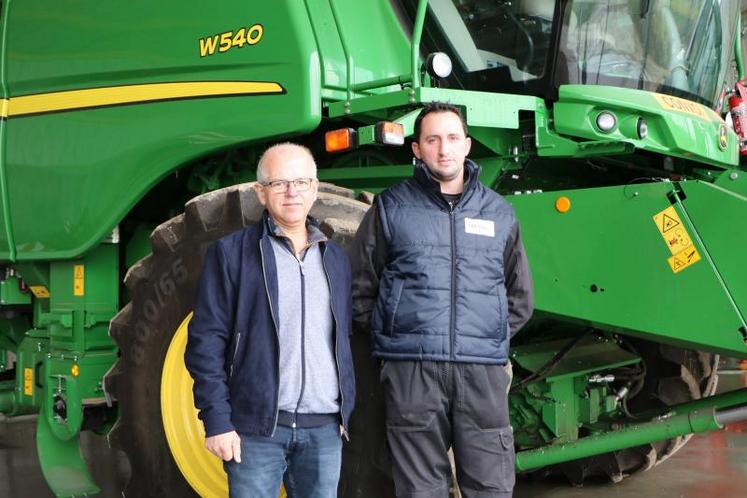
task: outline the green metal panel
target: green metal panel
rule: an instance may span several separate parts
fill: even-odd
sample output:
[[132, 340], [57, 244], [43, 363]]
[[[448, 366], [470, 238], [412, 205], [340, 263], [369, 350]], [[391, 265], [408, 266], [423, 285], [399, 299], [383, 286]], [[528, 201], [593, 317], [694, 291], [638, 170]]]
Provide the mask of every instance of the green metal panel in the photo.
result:
[[553, 433], [556, 437], [555, 439], [560, 441], [573, 440], [577, 439], [578, 435], [578, 407], [576, 401], [580, 393], [576, 392], [573, 378], [565, 378], [548, 383], [549, 389], [547, 396], [555, 402], [549, 403], [545, 403], [542, 408], [541, 415], [544, 423]]
[[[747, 237], [747, 232], [744, 228], [747, 220], [747, 189], [740, 194], [727, 190], [717, 185], [699, 182], [688, 182], [681, 185], [686, 198], [682, 202], [688, 216], [706, 247], [715, 271], [722, 280], [744, 323], [747, 314]], [[747, 341], [747, 329], [743, 329], [742, 336]], [[700, 302], [700, 292], [696, 298]], [[709, 331], [719, 331], [712, 329], [705, 329]]]
[[[413, 173], [413, 165], [390, 165], [388, 166], [375, 166], [363, 168], [358, 167], [319, 169], [318, 174], [318, 179], [356, 190], [363, 190], [378, 193], [395, 183], [411, 177]], [[487, 186], [494, 185], [501, 173], [507, 168], [506, 161], [491, 157], [489, 158], [474, 158], [481, 167], [480, 181]]]
[[[728, 291], [705, 258], [706, 247], [723, 247], [714, 253], [715, 265], [727, 264], [734, 280], [744, 275], [745, 252], [725, 242], [733, 239], [733, 233], [705, 227], [712, 223], [712, 219], [694, 218], [698, 231], [708, 234], [702, 237], [704, 246], [696, 241], [696, 246], [703, 259], [674, 274], [667, 260], [672, 256], [652, 217], [671, 205], [668, 197], [677, 185], [666, 182], [516, 196], [508, 197], [518, 214], [535, 284], [537, 312], [591, 324], [605, 329], [641, 335], [653, 340], [747, 357], [747, 346], [738, 330], [744, 325], [743, 318], [731, 299]], [[731, 203], [732, 193], [721, 192], [697, 203], [710, 202], [711, 206], [731, 206], [734, 220], [747, 218], [745, 203]], [[688, 206], [706, 187], [696, 182], [682, 183], [689, 193]], [[571, 210], [562, 214], [555, 209], [555, 200], [566, 195], [571, 201]]]
[[[578, 436], [579, 423], [595, 423], [601, 411], [601, 402], [606, 394], [606, 388], [602, 386], [589, 386], [588, 381], [589, 374], [634, 364], [640, 361], [639, 357], [623, 349], [613, 341], [596, 336], [589, 336], [584, 338], [565, 354], [533, 389], [541, 391], [542, 403], [536, 403], [544, 424], [552, 433], [552, 440], [561, 441], [575, 440]], [[523, 344], [512, 348], [511, 355], [512, 362], [534, 374], [550, 363], [553, 357], [570, 339]], [[610, 412], [617, 406], [611, 405]]]
[[[736, 134], [725, 126], [724, 122], [716, 113], [702, 105], [673, 97], [637, 90], [591, 85], [563, 85], [559, 91], [559, 101], [554, 104], [554, 128], [559, 134], [590, 139], [632, 144], [636, 147], [664, 154], [696, 160], [721, 167], [738, 166], [738, 143]], [[601, 132], [594, 122], [600, 111], [611, 111], [617, 116], [617, 126], [609, 133]], [[636, 127], [639, 118], [645, 118], [648, 125], [648, 136], [642, 140], [638, 138]], [[724, 127], [727, 139], [726, 147], [722, 149], [719, 143], [720, 127]]]
[[334, 103], [329, 106], [330, 117], [336, 117], [352, 114], [367, 113], [373, 111], [436, 101], [447, 102], [464, 107], [466, 120], [469, 126], [483, 126], [503, 128], [518, 128], [520, 111], [534, 111], [538, 109], [544, 109], [544, 104], [540, 98], [526, 96], [424, 87], [414, 89], [406, 89], [385, 94], [359, 98], [351, 101], [349, 106], [344, 102]]
[[16, 351], [16, 367], [17, 371], [15, 393], [15, 407], [12, 415], [36, 412], [40, 406], [45, 393], [44, 386], [44, 374], [43, 367], [49, 351], [49, 339], [37, 330], [32, 330], [27, 334]]
[[[292, 1], [266, 3], [222, 2], [220, 9], [203, 2], [98, 2], [81, 0], [63, 4], [35, 1], [9, 3], [3, 13], [14, 27], [6, 33], [7, 82], [10, 98], [6, 127], [5, 162], [18, 259], [70, 258], [79, 255], [103, 238], [152, 185], [187, 161], [225, 147], [254, 140], [306, 132], [316, 127], [321, 119], [320, 62], [304, 4]], [[201, 82], [208, 93], [215, 83], [248, 81], [277, 82], [286, 93], [169, 100], [167, 91], [160, 101], [20, 117], [12, 113], [21, 96], [58, 91], [159, 83]], [[264, 27], [260, 42], [200, 57], [200, 40], [259, 23]], [[8, 236], [0, 232], [0, 258], [9, 259]], [[46, 98], [41, 105], [52, 105], [53, 101]], [[144, 93], [142, 98], [156, 98]]]
[[100, 489], [94, 482], [81, 452], [78, 437], [61, 439], [53, 432], [50, 420], [53, 416], [43, 409], [37, 420], [36, 442], [40, 465], [46, 482], [57, 497], [91, 496], [99, 493]]
[[[52, 353], [45, 358], [44, 365], [44, 382], [46, 386], [42, 403], [42, 413], [46, 413], [49, 418], [49, 426], [53, 434], [62, 440], [67, 440], [73, 437], [77, 437], [83, 421], [83, 405], [93, 402], [100, 403], [106, 398], [100, 381], [116, 359], [116, 353], [112, 351], [88, 353], [84, 355]], [[65, 419], [55, 414], [54, 405], [58, 398], [64, 400], [66, 408]], [[72, 368], [77, 365], [79, 374], [74, 374]]]
[[31, 293], [27, 290], [21, 290], [20, 287], [21, 280], [17, 277], [11, 277], [4, 280], [0, 281], [0, 304], [5, 305], [26, 305], [31, 304]]
[[51, 263], [49, 313], [54, 319], [50, 326], [51, 347], [53, 351], [60, 349], [79, 352], [98, 349], [114, 349], [106, 325], [117, 311], [119, 306], [117, 281], [118, 258], [117, 245], [103, 244], [80, 260], [70, 260]]
[[[347, 0], [305, 0], [317, 43], [322, 64], [321, 78], [325, 98], [346, 99], [347, 67], [345, 53], [341, 40], [344, 36], [345, 46], [354, 63], [350, 80], [353, 85], [400, 75], [408, 72], [410, 43], [388, 1], [374, 0], [363, 2], [354, 2]], [[331, 9], [334, 4], [337, 16], [337, 23]]]
[[[579, 377], [595, 372], [634, 364], [640, 361], [639, 357], [623, 349], [613, 341], [596, 336], [589, 336], [578, 343], [559, 361], [547, 376], [547, 381], [557, 381]], [[534, 373], [539, 371], [544, 365], [548, 364], [554, 355], [566, 344], [567, 340], [545, 341], [539, 343], [522, 345], [512, 348], [511, 359], [524, 368]]]

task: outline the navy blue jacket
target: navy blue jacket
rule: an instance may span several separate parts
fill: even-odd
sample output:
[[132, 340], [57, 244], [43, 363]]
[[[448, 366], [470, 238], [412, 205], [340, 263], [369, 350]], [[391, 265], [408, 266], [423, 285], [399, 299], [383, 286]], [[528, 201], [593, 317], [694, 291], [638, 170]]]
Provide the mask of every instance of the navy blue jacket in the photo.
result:
[[[354, 292], [358, 311], [364, 315], [374, 286], [362, 281], [371, 277], [370, 266], [377, 273], [376, 297], [372, 304], [370, 324], [376, 357], [388, 359], [450, 361], [477, 363], [503, 364], [507, 362], [510, 336], [526, 322], [532, 311], [531, 280], [513, 209], [504, 199], [478, 181], [479, 167], [467, 159], [465, 166], [465, 189], [456, 206], [450, 206], [440, 192], [440, 184], [430, 176], [425, 165], [420, 162], [413, 177], [383, 192], [377, 199], [368, 223], [381, 225], [368, 232], [380, 231], [376, 245], [385, 247], [385, 263], [376, 271], [376, 252], [383, 252], [377, 247], [352, 253], [357, 260]], [[357, 239], [358, 245], [367, 246], [364, 235]]]
[[[208, 437], [234, 430], [250, 435], [271, 436], [277, 426], [279, 381], [278, 302], [278, 284], [276, 266], [266, 215], [263, 221], [219, 240], [209, 248], [205, 256], [193, 317], [189, 326], [185, 363], [194, 380], [194, 399]], [[349, 340], [351, 329], [351, 277], [348, 257], [338, 245], [328, 241], [321, 243], [323, 265], [330, 284], [330, 293], [334, 323], [335, 354], [339, 375], [342, 424], [346, 427], [355, 402], [354, 372]]]

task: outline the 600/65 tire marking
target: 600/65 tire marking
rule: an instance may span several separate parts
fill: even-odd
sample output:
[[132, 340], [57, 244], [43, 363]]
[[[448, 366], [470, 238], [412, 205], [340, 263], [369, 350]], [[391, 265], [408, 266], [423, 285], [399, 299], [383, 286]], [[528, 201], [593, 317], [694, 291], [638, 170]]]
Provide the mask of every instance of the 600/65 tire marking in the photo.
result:
[[171, 266], [166, 272], [162, 273], [153, 287], [155, 294], [155, 298], [151, 297], [144, 302], [143, 307], [145, 320], [138, 320], [135, 326], [135, 343], [130, 356], [131, 359], [135, 365], [141, 364], [144, 358], [144, 345], [147, 341], [152, 331], [152, 325], [156, 323], [161, 310], [166, 306], [168, 297], [172, 295], [176, 290], [178, 285], [186, 281], [188, 276], [187, 271], [181, 256], [173, 262]]

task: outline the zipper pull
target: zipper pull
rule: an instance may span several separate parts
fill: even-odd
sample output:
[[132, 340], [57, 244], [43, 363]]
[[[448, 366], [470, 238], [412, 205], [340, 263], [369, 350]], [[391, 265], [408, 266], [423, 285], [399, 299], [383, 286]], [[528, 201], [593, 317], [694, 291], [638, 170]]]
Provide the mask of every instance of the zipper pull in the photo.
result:
[[349, 434], [344, 426], [342, 426], [342, 435], [347, 442], [350, 442]]

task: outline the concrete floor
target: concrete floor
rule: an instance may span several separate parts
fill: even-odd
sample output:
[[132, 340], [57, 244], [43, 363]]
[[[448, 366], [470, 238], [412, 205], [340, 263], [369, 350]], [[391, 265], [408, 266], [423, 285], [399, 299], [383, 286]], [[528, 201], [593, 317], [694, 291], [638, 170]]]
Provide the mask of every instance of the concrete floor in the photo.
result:
[[[614, 485], [606, 484], [588, 484], [582, 488], [571, 487], [564, 481], [537, 482], [519, 481], [514, 494], [514, 498], [649, 498], [653, 497], [674, 498], [747, 498], [747, 422], [727, 427], [724, 431], [694, 436], [684, 448], [652, 470]], [[45, 498], [53, 496], [46, 486], [37, 459], [35, 447], [35, 416], [0, 421], [0, 498]], [[102, 498], [119, 497], [128, 476], [128, 465], [125, 455], [108, 449], [104, 438], [84, 433], [81, 439], [83, 454], [89, 462], [95, 480], [103, 489]], [[721, 374], [719, 391], [727, 391], [747, 386], [747, 373], [737, 374]]]

